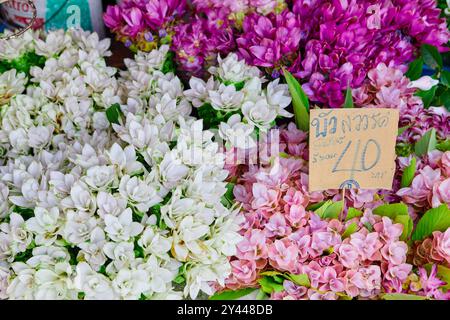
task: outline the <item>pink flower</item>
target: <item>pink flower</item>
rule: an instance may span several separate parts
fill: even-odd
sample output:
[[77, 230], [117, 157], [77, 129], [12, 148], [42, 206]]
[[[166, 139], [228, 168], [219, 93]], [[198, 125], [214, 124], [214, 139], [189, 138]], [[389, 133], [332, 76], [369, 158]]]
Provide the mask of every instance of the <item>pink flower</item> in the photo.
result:
[[123, 30], [125, 34], [129, 36], [134, 37], [145, 28], [144, 27], [142, 16], [143, 16], [142, 13], [140, 9], [136, 7], [132, 7], [132, 8], [128, 10], [124, 10], [123, 15], [122, 13], [123, 18], [126, 23], [126, 25]]
[[359, 290], [359, 294], [363, 297], [370, 297], [376, 295], [381, 288], [381, 271], [380, 266], [372, 265], [365, 268], [359, 268], [356, 273], [352, 275], [350, 279], [350, 283], [357, 287]]
[[298, 255], [298, 252], [296, 246], [286, 238], [282, 240], [275, 240], [273, 244], [269, 246], [268, 256], [269, 255], [270, 262], [274, 267], [285, 271], [289, 271], [294, 272]]
[[118, 6], [108, 6], [106, 11], [103, 16], [106, 26], [110, 28], [114, 31], [121, 26], [123, 22], [121, 8]]
[[353, 269], [354, 268], [358, 267], [359, 263], [358, 257], [359, 255], [359, 251], [353, 245], [346, 243], [344, 243], [339, 246], [338, 252], [339, 256], [339, 261], [347, 268]]
[[253, 229], [245, 233], [244, 238], [237, 246], [238, 251], [237, 255], [240, 259], [253, 260], [257, 261], [261, 261], [263, 265], [260, 264], [256, 267], [260, 268], [264, 267], [265, 263], [265, 259], [267, 258], [268, 254], [266, 239], [266, 237], [263, 231], [257, 229]]
[[252, 206], [254, 209], [267, 208], [273, 208], [277, 206], [278, 204], [278, 191], [269, 189], [266, 185], [260, 183], [256, 183], [254, 184], [253, 185], [252, 190], [254, 198], [252, 202]]
[[370, 233], [366, 235], [362, 232], [358, 232], [351, 235], [350, 243], [357, 249], [360, 256], [362, 260], [369, 260], [373, 261], [380, 260], [381, 256], [379, 250], [383, 245], [379, 239], [378, 233], [374, 232]]
[[450, 177], [450, 151], [446, 151], [442, 156], [441, 161], [442, 172], [446, 177]]
[[257, 276], [256, 269], [256, 265], [254, 261], [248, 260], [235, 260], [230, 262], [230, 263], [232, 267], [232, 271], [233, 277], [237, 279], [240, 283], [248, 285], [253, 284], [255, 281]]
[[386, 242], [388, 242], [396, 240], [401, 236], [403, 229], [403, 225], [398, 223], [394, 224], [391, 219], [387, 217], [383, 217], [381, 222], [374, 224], [374, 228], [380, 235], [382, 239]]
[[437, 231], [433, 232], [433, 247], [434, 251], [438, 257], [446, 261], [450, 266], [450, 228], [443, 233], [439, 231]]
[[270, 218], [268, 222], [265, 226], [265, 230], [268, 237], [272, 237], [277, 236], [281, 237], [289, 235], [291, 232], [291, 228], [287, 225], [286, 220], [282, 214], [278, 212], [273, 215]]
[[419, 270], [420, 282], [425, 294], [429, 297], [432, 297], [436, 295], [439, 295], [439, 289], [441, 286], [446, 284], [447, 283], [441, 280], [437, 277], [437, 265], [433, 264], [430, 274], [428, 276], [426, 269], [420, 267]]
[[322, 286], [321, 285], [320, 290], [330, 290], [334, 292], [343, 292], [345, 289], [344, 280], [337, 276], [337, 273], [335, 269], [336, 268], [331, 267], [325, 267], [324, 269], [323, 276], [323, 280], [326, 284]]
[[338, 244], [341, 240], [339, 236], [332, 232], [326, 231], [318, 231], [312, 233], [311, 249], [312, 249], [310, 253], [311, 255], [316, 256], [322, 255], [323, 251], [324, 251], [333, 247]]
[[432, 207], [437, 207], [441, 205], [442, 203], [446, 203], [449, 204], [450, 202], [450, 177], [446, 179], [437, 183], [433, 186], [432, 205]]
[[401, 241], [394, 241], [396, 242], [391, 242], [385, 245], [381, 250], [381, 251], [383, 258], [387, 260], [390, 264], [395, 265], [399, 265], [406, 262], [406, 256], [408, 249], [408, 247], [406, 243]]

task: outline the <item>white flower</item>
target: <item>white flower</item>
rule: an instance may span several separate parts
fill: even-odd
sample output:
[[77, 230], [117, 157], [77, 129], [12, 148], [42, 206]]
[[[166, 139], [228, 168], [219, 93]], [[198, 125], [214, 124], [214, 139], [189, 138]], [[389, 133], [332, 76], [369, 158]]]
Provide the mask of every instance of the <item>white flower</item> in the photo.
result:
[[97, 227], [91, 232], [89, 242], [80, 243], [78, 246], [81, 250], [77, 256], [80, 257], [87, 262], [90, 266], [92, 268], [96, 271], [98, 271], [102, 265], [106, 263], [106, 257], [103, 251], [103, 248], [106, 243], [105, 234], [102, 228]]
[[39, 300], [55, 300], [76, 299], [77, 293], [74, 287], [71, 277], [73, 271], [71, 265], [66, 262], [59, 262], [51, 269], [40, 269], [36, 271], [35, 277], [36, 287], [35, 298]]
[[157, 195], [156, 189], [145, 181], [138, 179], [138, 177], [131, 177], [126, 175], [122, 177], [119, 186], [119, 191], [122, 196], [127, 199], [130, 204], [136, 207], [139, 211], [143, 212], [147, 212], [150, 207], [162, 201], [161, 197]]
[[33, 237], [31, 233], [25, 228], [25, 222], [22, 216], [14, 212], [9, 216], [10, 220], [9, 223], [0, 224], [0, 231], [10, 235], [12, 253], [17, 254], [25, 251], [32, 241]]
[[239, 110], [237, 109], [241, 108], [244, 98], [244, 93], [236, 90], [236, 87], [233, 85], [227, 85], [221, 84], [217, 91], [209, 90], [209, 97], [213, 108], [220, 111], [226, 111], [226, 112]]
[[279, 78], [274, 81], [270, 82], [267, 86], [267, 92], [266, 96], [268, 105], [277, 110], [277, 115], [285, 117], [292, 117], [292, 114], [284, 109], [289, 106], [292, 100], [290, 96], [288, 86], [285, 84], [279, 84]]
[[276, 120], [277, 112], [268, 105], [267, 100], [264, 98], [255, 102], [251, 101], [247, 101], [243, 104], [242, 108], [242, 112], [245, 118], [248, 122], [253, 124], [259, 128], [264, 131], [270, 128], [272, 122]]
[[7, 289], [9, 285], [9, 281], [10, 275], [9, 267], [6, 263], [0, 262], [0, 300], [3, 300], [8, 298], [7, 291]]
[[127, 208], [124, 212], [117, 217], [109, 214], [105, 215], [105, 230], [110, 238], [115, 241], [127, 241], [131, 238], [136, 236], [142, 232], [143, 227], [140, 223], [132, 221], [132, 212], [130, 208]]
[[96, 209], [96, 201], [95, 197], [90, 192], [88, 187], [84, 183], [80, 182], [76, 182], [72, 187], [70, 192], [70, 196], [62, 200], [61, 204], [66, 208], [76, 209], [80, 211], [85, 211], [90, 213], [94, 213]]
[[180, 181], [186, 177], [189, 171], [189, 168], [183, 164], [181, 160], [178, 156], [176, 151], [173, 151], [166, 153], [163, 159], [159, 165], [159, 169], [160, 179], [161, 183], [167, 188], [170, 189], [177, 185]]
[[424, 76], [414, 81], [412, 81], [408, 84], [408, 88], [416, 88], [424, 91], [428, 91], [429, 90], [433, 87], [439, 83], [439, 81], [430, 77], [431, 76]]
[[[184, 291], [185, 296], [190, 296], [192, 300], [197, 297], [199, 292], [202, 291], [208, 295], [212, 295], [214, 292], [213, 286], [210, 284], [215, 282], [219, 279], [227, 276], [231, 270], [231, 266], [229, 271], [219, 275], [218, 271], [214, 270], [212, 266], [208, 266], [199, 264], [189, 269], [186, 274], [186, 285]], [[221, 267], [218, 265], [214, 267]], [[225, 262], [229, 265], [227, 261]]]
[[246, 65], [244, 60], [239, 60], [237, 54], [231, 53], [223, 60], [219, 55], [218, 60], [218, 67], [211, 67], [209, 70], [210, 73], [219, 77], [223, 81], [234, 83], [238, 83], [247, 79], [254, 76], [258, 77], [260, 73], [258, 68]]
[[127, 300], [138, 300], [144, 292], [148, 291], [150, 287], [149, 282], [149, 277], [148, 273], [144, 270], [128, 269], [121, 269], [116, 276], [112, 283], [114, 290], [119, 294], [122, 299]]
[[229, 118], [227, 122], [222, 122], [219, 126], [219, 133], [220, 137], [227, 141], [231, 146], [243, 149], [250, 149], [256, 147], [256, 144], [254, 140], [251, 136], [254, 131], [254, 126], [251, 124], [246, 124], [241, 121], [241, 116], [238, 114], [234, 114]]
[[148, 119], [142, 120], [142, 124], [133, 114], [128, 114], [126, 119], [126, 123], [125, 127], [120, 126], [116, 124], [112, 124], [114, 129], [122, 140], [134, 146], [140, 150], [152, 145], [154, 140], [158, 137], [158, 129], [156, 125], [151, 125]]
[[119, 172], [127, 174], [133, 174], [141, 172], [143, 169], [143, 164], [135, 160], [137, 157], [135, 149], [131, 146], [128, 146], [123, 149], [119, 144], [115, 143], [107, 153], [109, 157], [111, 164], [117, 167]]
[[100, 217], [104, 218], [105, 215], [109, 214], [115, 216], [120, 215], [125, 209], [127, 204], [127, 200], [123, 198], [120, 194], [116, 194], [112, 195], [112, 194], [106, 192], [100, 191], [97, 196], [97, 205], [98, 209], [97, 213]]
[[56, 30], [48, 33], [45, 40], [35, 39], [35, 49], [37, 54], [43, 56], [50, 58], [51, 57], [58, 54], [63, 50], [70, 45], [71, 41], [70, 37], [65, 31], [61, 29], [62, 30]]
[[[1, 74], [0, 75], [0, 106], [7, 104], [14, 95], [22, 93], [25, 89], [25, 85], [27, 80], [25, 73], [18, 73], [14, 68]], [[0, 44], [1, 46], [1, 39]]]
[[138, 241], [139, 246], [143, 248], [146, 254], [152, 254], [157, 256], [161, 258], [167, 258], [167, 254], [170, 250], [172, 245], [172, 240], [170, 237], [166, 237], [159, 232], [155, 231], [153, 227], [147, 227], [142, 234]]
[[35, 298], [34, 293], [36, 285], [35, 280], [35, 269], [24, 263], [20, 262], [16, 262], [11, 265], [11, 267], [15, 275], [15, 277], [11, 281], [7, 289], [7, 295], [9, 299], [14, 300], [30, 300]]
[[92, 231], [93, 231], [97, 224], [96, 218], [91, 216], [89, 213], [81, 211], [75, 211], [71, 210], [66, 213], [66, 220], [64, 228], [62, 232], [64, 237], [68, 242], [73, 244], [78, 245], [85, 241], [89, 239]]
[[188, 216], [183, 219], [180, 224], [178, 228], [178, 234], [174, 238], [174, 242], [172, 254], [180, 261], [185, 261], [188, 257], [188, 251], [190, 247], [197, 247], [195, 242], [204, 236], [209, 233], [209, 226], [195, 221], [192, 216]]
[[9, 189], [6, 185], [1, 182], [0, 183], [0, 219], [4, 218], [8, 214], [9, 204], [8, 199], [9, 193]]
[[198, 108], [205, 104], [210, 102], [209, 97], [209, 92], [214, 91], [218, 86], [218, 82], [214, 81], [214, 77], [211, 76], [207, 82], [201, 79], [195, 77], [191, 77], [189, 81], [190, 89], [186, 90], [184, 94], [188, 100], [192, 103], [195, 108]]
[[114, 166], [108, 166], [104, 165], [102, 166], [94, 166], [89, 168], [86, 173], [84, 180], [92, 189], [97, 190], [104, 190], [114, 185], [113, 181], [117, 179], [115, 173]]
[[50, 142], [51, 141], [54, 128], [51, 126], [36, 126], [38, 127], [33, 127], [29, 129], [28, 133], [29, 145], [34, 148], [39, 149], [45, 148]]
[[[154, 293], [161, 293], [165, 292], [171, 288], [171, 283], [174, 278], [173, 273], [169, 270], [168, 270], [161, 266], [156, 256], [151, 255], [148, 259], [144, 264], [139, 265], [138, 269], [147, 271], [148, 277], [148, 285], [149, 287], [146, 293], [150, 295]], [[181, 266], [181, 264], [178, 265]]]
[[106, 256], [112, 260], [112, 261], [105, 270], [110, 274], [117, 272], [122, 269], [130, 267], [135, 260], [134, 247], [133, 243], [127, 242], [123, 242], [117, 243], [113, 242], [109, 242], [104, 245], [103, 249]]
[[30, 231], [36, 234], [35, 240], [36, 244], [40, 245], [44, 245], [48, 246], [53, 244], [57, 237], [59, 231], [60, 225], [59, 216], [60, 214], [58, 208], [44, 209], [46, 208], [36, 207], [34, 211], [34, 217], [33, 217], [26, 221], [26, 228]]
[[75, 287], [81, 292], [85, 293], [85, 300], [113, 300], [115, 297], [115, 293], [112, 287], [112, 283], [107, 277], [92, 270], [90, 266], [86, 263], [82, 262], [77, 265], [76, 270], [77, 274], [74, 280]]
[[27, 260], [28, 265], [34, 268], [50, 268], [54, 267], [57, 263], [64, 262], [69, 262], [71, 257], [68, 251], [65, 247], [56, 246], [50, 245], [52, 246], [45, 246], [35, 247], [32, 251], [32, 257]]
[[105, 112], [95, 112], [93, 115], [92, 122], [93, 120], [93, 127], [97, 130], [105, 130], [109, 128], [110, 124]]
[[29, 147], [29, 141], [28, 136], [26, 132], [23, 128], [19, 128], [19, 129], [14, 130], [9, 133], [9, 141], [11, 145], [17, 152], [24, 153], [28, 151]]

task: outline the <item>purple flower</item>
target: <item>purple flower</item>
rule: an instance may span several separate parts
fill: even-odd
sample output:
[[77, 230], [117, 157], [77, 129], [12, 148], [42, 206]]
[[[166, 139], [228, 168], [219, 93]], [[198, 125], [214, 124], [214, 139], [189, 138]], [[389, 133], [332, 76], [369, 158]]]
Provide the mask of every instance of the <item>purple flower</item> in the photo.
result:
[[114, 31], [121, 26], [124, 20], [122, 18], [122, 12], [120, 7], [118, 6], [108, 6], [106, 11], [103, 16], [106, 26], [110, 28]]

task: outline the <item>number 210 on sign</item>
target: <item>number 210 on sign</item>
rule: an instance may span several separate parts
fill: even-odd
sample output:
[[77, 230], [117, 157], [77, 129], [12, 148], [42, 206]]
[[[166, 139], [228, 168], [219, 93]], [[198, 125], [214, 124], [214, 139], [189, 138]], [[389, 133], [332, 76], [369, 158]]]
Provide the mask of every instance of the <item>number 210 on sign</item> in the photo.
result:
[[310, 138], [309, 191], [316, 191], [330, 189], [354, 188], [371, 189], [391, 189], [395, 168], [395, 144], [397, 135], [399, 114], [397, 110], [389, 109], [315, 109], [311, 111], [310, 130]]

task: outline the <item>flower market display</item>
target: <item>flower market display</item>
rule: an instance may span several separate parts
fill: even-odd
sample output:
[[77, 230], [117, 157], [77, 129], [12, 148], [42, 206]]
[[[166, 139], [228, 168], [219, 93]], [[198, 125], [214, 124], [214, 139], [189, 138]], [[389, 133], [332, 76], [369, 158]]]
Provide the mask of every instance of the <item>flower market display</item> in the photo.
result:
[[[292, 300], [450, 300], [450, 71], [449, 66], [450, 14], [449, 1], [359, 0], [124, 0], [106, 9], [103, 20], [115, 38], [135, 55], [124, 60], [122, 69], [109, 66], [116, 53], [110, 39], [100, 39], [96, 33], [80, 30], [28, 31], [20, 37], [0, 40], [0, 299], [133, 300], [253, 299]], [[312, 109], [340, 109], [396, 109], [399, 115], [394, 176], [391, 189], [346, 189], [310, 190], [310, 153], [309, 114]]]

